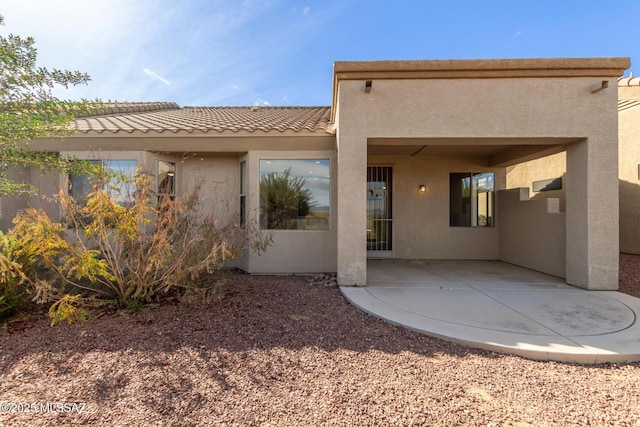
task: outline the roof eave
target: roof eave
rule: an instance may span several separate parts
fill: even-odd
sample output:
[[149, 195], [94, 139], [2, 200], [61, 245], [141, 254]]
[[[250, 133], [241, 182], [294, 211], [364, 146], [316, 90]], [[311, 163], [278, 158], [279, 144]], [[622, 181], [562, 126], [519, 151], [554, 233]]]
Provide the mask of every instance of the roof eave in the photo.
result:
[[148, 137], [152, 136], [163, 137], [181, 137], [185, 136], [198, 137], [222, 137], [226, 138], [254, 136], [255, 137], [270, 137], [279, 136], [284, 137], [301, 136], [299, 135], [321, 137], [331, 135], [330, 129], [319, 128], [314, 130], [305, 129], [297, 130], [281, 130], [273, 129], [266, 131], [262, 129], [257, 129], [252, 131], [244, 130], [219, 130], [211, 129], [207, 130], [197, 129], [179, 129], [149, 129], [144, 131], [135, 129], [128, 130], [122, 129], [112, 130], [108, 129], [98, 130], [94, 130], [90, 129], [77, 131], [71, 138], [80, 137], [93, 137], [97, 138], [104, 137], [139, 137], [144, 136]]

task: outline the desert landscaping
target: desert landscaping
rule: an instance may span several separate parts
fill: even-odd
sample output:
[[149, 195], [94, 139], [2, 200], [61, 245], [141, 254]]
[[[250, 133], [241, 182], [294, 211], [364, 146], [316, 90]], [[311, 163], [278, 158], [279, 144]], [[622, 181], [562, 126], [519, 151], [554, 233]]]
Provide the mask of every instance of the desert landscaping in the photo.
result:
[[[45, 313], [12, 319], [0, 334], [0, 381], [2, 385], [0, 425], [212, 425], [218, 426], [265, 425], [462, 425], [497, 426], [558, 425], [637, 426], [640, 419], [640, 363], [587, 366], [535, 361], [463, 347], [385, 323], [369, 316], [347, 303], [337, 288], [303, 276], [253, 276], [230, 271], [221, 287], [220, 298], [209, 303], [190, 303], [172, 299], [133, 313], [125, 311], [98, 313], [84, 323], [50, 325]], [[621, 255], [620, 291], [640, 297], [640, 256]], [[17, 412], [35, 407], [36, 413]]]

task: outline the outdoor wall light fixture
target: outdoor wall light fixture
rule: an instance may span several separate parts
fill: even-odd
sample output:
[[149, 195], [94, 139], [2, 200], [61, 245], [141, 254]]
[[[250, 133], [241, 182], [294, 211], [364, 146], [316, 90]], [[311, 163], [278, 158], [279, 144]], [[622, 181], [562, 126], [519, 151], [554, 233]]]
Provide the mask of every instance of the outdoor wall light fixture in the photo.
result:
[[418, 188], [419, 193], [423, 194], [426, 193], [427, 189], [425, 184], [421, 184]]
[[372, 86], [372, 80], [366, 80], [365, 85], [365, 87], [364, 92], [368, 94], [369, 93], [371, 92]]

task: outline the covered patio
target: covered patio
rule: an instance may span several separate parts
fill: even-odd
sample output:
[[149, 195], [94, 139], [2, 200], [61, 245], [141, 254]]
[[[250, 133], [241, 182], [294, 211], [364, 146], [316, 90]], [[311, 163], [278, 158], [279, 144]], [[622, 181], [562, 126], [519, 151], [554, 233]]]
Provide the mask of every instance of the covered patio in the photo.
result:
[[427, 260], [369, 260], [367, 264], [367, 287], [341, 287], [341, 291], [350, 302], [370, 314], [396, 324], [450, 341], [473, 347], [535, 359], [580, 363], [626, 362], [640, 360], [640, 326], [636, 321], [640, 308], [640, 299], [614, 291], [588, 291], [568, 285], [562, 279], [499, 261]]
[[[337, 236], [336, 271], [340, 286], [371, 286], [367, 258], [414, 259], [499, 260], [564, 278], [566, 283], [589, 290], [616, 290], [618, 270], [617, 92], [609, 89], [629, 65], [628, 58], [554, 58], [542, 59], [336, 62], [334, 68], [332, 113], [337, 149]], [[519, 189], [505, 191], [507, 167], [566, 150], [566, 203], [562, 210], [550, 201], [535, 203]], [[368, 197], [358, 197], [366, 188]]]

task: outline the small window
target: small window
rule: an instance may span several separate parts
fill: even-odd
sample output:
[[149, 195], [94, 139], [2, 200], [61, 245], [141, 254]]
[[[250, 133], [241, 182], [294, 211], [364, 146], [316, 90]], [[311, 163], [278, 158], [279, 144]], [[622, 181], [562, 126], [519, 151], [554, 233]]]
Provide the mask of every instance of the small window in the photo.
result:
[[240, 225], [244, 225], [246, 220], [246, 196], [247, 192], [246, 171], [246, 161], [242, 161], [240, 164]]
[[540, 192], [558, 190], [562, 189], [562, 179], [560, 176], [559, 178], [536, 181], [532, 182], [532, 188], [533, 192]]
[[450, 173], [450, 226], [475, 227], [493, 227], [495, 219], [494, 214], [494, 173]]
[[158, 204], [160, 205], [164, 197], [169, 197], [170, 201], [175, 199], [175, 179], [176, 167], [175, 163], [163, 161], [158, 161]]
[[279, 230], [329, 230], [330, 210], [330, 161], [326, 159], [274, 159], [274, 160], [260, 160], [260, 225], [262, 229]]
[[137, 189], [134, 182], [137, 166], [137, 160], [103, 160], [103, 167], [110, 172], [108, 181], [105, 188], [109, 192], [114, 196], [120, 205], [127, 207], [132, 206], [135, 202], [135, 194]]
[[[68, 193], [78, 204], [85, 205], [88, 194], [92, 192], [93, 188], [88, 176], [84, 175], [76, 175], [70, 174], [68, 178]], [[91, 160], [90, 163], [94, 165], [102, 165], [102, 161], [98, 160]]]

